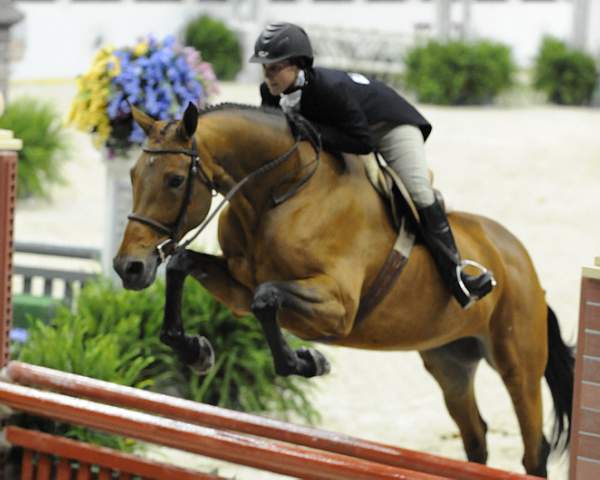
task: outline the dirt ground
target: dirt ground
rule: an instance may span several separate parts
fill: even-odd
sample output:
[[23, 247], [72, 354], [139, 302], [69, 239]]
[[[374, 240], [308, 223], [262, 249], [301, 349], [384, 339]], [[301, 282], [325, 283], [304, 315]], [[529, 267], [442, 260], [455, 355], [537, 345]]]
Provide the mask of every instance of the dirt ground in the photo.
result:
[[[515, 107], [445, 108], [422, 105], [420, 109], [435, 127], [426, 148], [435, 179], [452, 208], [483, 214], [499, 221], [516, 234], [529, 250], [547, 294], [548, 303], [557, 311], [565, 339], [572, 341], [576, 338], [581, 267], [592, 263], [594, 256], [600, 255], [600, 189], [600, 110], [552, 107], [540, 104]], [[341, 348], [321, 347], [333, 364], [331, 375], [315, 380], [314, 402], [324, 419], [319, 427], [373, 440], [459, 459], [465, 459], [457, 428], [448, 416], [438, 387], [424, 369], [417, 354], [410, 352], [378, 353]], [[46, 242], [55, 244], [100, 247], [102, 243], [104, 212], [104, 167], [86, 135], [71, 132], [76, 155], [64, 168], [70, 184], [55, 190], [51, 201], [20, 202], [16, 209], [16, 240]], [[488, 424], [489, 465], [521, 473], [522, 446], [515, 417], [506, 391], [498, 376], [483, 363], [477, 377], [477, 395], [482, 415]], [[65, 112], [75, 89], [72, 84], [13, 84], [11, 95], [32, 94], [51, 99]], [[225, 84], [219, 101], [259, 102], [256, 87], [251, 85]], [[154, 456], [205, 467], [214, 463], [199, 457], [185, 456], [164, 449], [152, 451]], [[280, 478], [274, 475], [222, 465], [219, 473], [240, 478]], [[550, 479], [566, 479], [567, 463], [565, 458], [550, 463]], [[550, 396], [545, 388], [545, 418], [550, 419]]]

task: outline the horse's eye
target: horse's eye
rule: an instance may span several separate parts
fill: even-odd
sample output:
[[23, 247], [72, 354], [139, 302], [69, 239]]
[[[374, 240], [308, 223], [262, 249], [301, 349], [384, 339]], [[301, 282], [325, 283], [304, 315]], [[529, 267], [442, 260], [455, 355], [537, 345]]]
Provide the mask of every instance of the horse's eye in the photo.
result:
[[184, 181], [185, 177], [180, 175], [169, 175], [167, 179], [167, 183], [170, 188], [177, 188], [182, 185], [183, 181]]

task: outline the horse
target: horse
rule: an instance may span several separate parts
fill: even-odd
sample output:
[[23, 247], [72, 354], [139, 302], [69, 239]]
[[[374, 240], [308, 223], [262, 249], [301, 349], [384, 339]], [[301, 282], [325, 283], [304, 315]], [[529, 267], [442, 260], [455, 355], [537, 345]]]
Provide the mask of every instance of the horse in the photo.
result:
[[[296, 131], [279, 110], [225, 103], [199, 111], [190, 103], [181, 120], [159, 121], [132, 106], [132, 116], [148, 137], [145, 147], [131, 170], [134, 206], [113, 264], [126, 289], [146, 289], [156, 278], [157, 267], [170, 256], [166, 269], [167, 294], [161, 340], [171, 346], [185, 362], [207, 370], [214, 360], [208, 339], [185, 334], [180, 312], [183, 281], [189, 274], [236, 314], [253, 313], [263, 328], [277, 374], [310, 377], [328, 373], [330, 364], [316, 348], [291, 349], [282, 333], [282, 328], [301, 338], [361, 349], [418, 351], [426, 369], [441, 387], [447, 409], [459, 429], [468, 461], [483, 463], [487, 461], [486, 425], [475, 400], [474, 379], [478, 363], [484, 358], [499, 374], [510, 395], [519, 422], [524, 449], [522, 463], [528, 474], [546, 476], [547, 457], [552, 450], [563, 450], [568, 446], [573, 388], [573, 353], [562, 339], [556, 315], [548, 305], [529, 253], [516, 237], [494, 220], [465, 212], [450, 212], [449, 219], [462, 255], [492, 269], [497, 281], [496, 289], [468, 309], [462, 309], [443, 284], [430, 253], [421, 241], [415, 244], [403, 271], [386, 294], [359, 323], [357, 317], [362, 297], [375, 280], [397, 236], [387, 204], [367, 179], [362, 159], [348, 154], [343, 163], [337, 154], [324, 151]], [[211, 255], [186, 249], [180, 239], [203, 222], [207, 223], [214, 193], [221, 193], [228, 202], [218, 217], [218, 240], [223, 254]], [[541, 380], [545, 375], [554, 403], [554, 435], [550, 442], [543, 435]]]

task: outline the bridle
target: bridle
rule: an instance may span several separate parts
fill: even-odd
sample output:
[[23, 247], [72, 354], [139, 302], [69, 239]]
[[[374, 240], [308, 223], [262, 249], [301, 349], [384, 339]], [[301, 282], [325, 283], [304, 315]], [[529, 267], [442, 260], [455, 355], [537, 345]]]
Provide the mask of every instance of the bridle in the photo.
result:
[[192, 137], [192, 142], [191, 149], [162, 149], [146, 147], [142, 148], [143, 152], [153, 154], [182, 154], [191, 157], [183, 199], [176, 218], [171, 227], [148, 217], [133, 212], [128, 215], [128, 219], [136, 221], [150, 227], [156, 231], [169, 237], [168, 239], [161, 243], [156, 247], [162, 262], [177, 249], [177, 239], [192, 198], [194, 180], [199, 175], [200, 179], [211, 192], [215, 191], [215, 186], [203, 169], [197, 147], [196, 139]]
[[[216, 187], [204, 170], [200, 157], [195, 137], [192, 140], [191, 149], [168, 149], [152, 148], [145, 146], [141, 148], [143, 152], [157, 155], [166, 154], [182, 154], [191, 158], [184, 195], [176, 218], [171, 227], [148, 217], [132, 212], [127, 219], [139, 222], [168, 237], [168, 238], [155, 247], [162, 262], [177, 251], [184, 249], [199, 235], [222, 208], [241, 188], [245, 183], [266, 172], [278, 166], [288, 159], [297, 149], [302, 139], [297, 139], [293, 146], [283, 154], [247, 175], [229, 190], [224, 198], [211, 215], [206, 218], [192, 237], [178, 245], [180, 231], [192, 199], [194, 179], [198, 176], [211, 193], [217, 193]], [[315, 168], [297, 184], [292, 194], [296, 192], [313, 175], [317, 168], [320, 155], [320, 147], [317, 151]], [[285, 199], [289, 198], [289, 192]]]

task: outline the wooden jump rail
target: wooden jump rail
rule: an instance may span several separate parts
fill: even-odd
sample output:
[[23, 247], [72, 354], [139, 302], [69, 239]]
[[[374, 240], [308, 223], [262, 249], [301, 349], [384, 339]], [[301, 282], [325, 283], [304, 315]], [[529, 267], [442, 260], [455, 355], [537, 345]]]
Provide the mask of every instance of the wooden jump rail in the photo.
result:
[[274, 441], [269, 441], [253, 436], [244, 436], [145, 413], [112, 406], [6, 382], [0, 382], [0, 403], [13, 409], [39, 416], [133, 438], [260, 469], [310, 480], [388, 480], [393, 479], [430, 480], [448, 478], [399, 468], [342, 455]]
[[205, 474], [139, 458], [135, 456], [57, 436], [12, 426], [5, 428], [5, 440], [11, 444], [24, 448], [21, 469], [21, 480], [34, 480], [69, 480], [76, 475], [77, 480], [88, 480], [93, 478], [93, 470], [97, 470], [99, 479], [112, 479], [127, 480], [134, 476], [150, 479], [167, 480], [225, 480], [217, 475]]
[[537, 477], [508, 472], [473, 463], [454, 460], [364, 440], [348, 436], [220, 408], [191, 401], [101, 381], [81, 376], [18, 362], [11, 362], [6, 369], [6, 375], [12, 382], [48, 389], [72, 396], [85, 398], [159, 415], [193, 424], [257, 436], [290, 443], [377, 463], [460, 480], [484, 480], [533, 479]]

